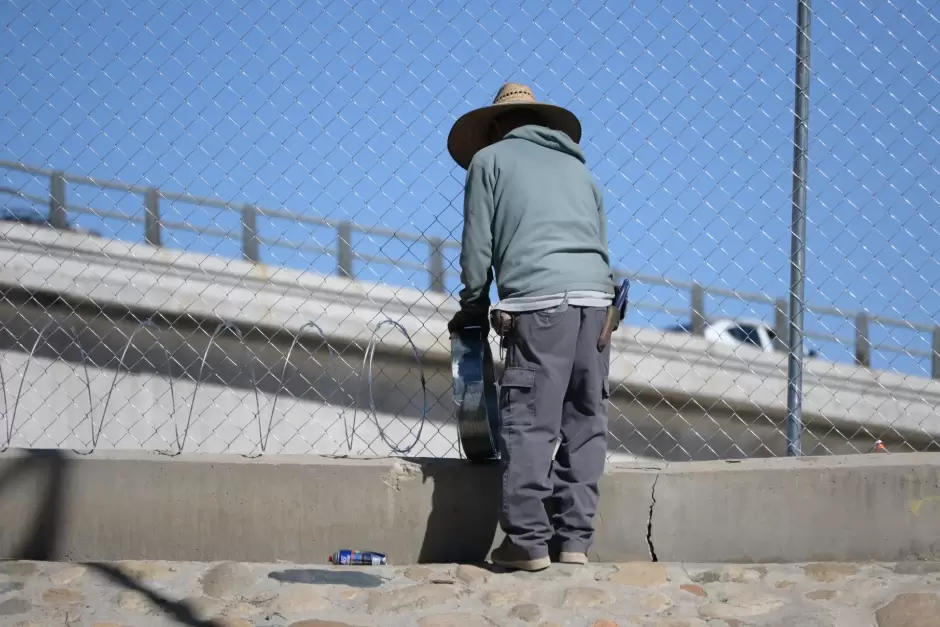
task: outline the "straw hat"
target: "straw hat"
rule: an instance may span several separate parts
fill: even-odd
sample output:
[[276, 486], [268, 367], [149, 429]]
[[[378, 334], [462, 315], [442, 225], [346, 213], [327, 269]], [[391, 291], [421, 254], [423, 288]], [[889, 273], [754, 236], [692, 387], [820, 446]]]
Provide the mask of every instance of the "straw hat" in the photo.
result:
[[476, 153], [491, 143], [489, 135], [490, 123], [498, 115], [514, 109], [529, 109], [537, 111], [549, 128], [565, 132], [575, 143], [581, 140], [581, 124], [575, 115], [562, 107], [536, 101], [532, 90], [523, 84], [507, 83], [500, 89], [491, 105], [470, 111], [457, 120], [450, 132], [447, 143], [450, 154], [459, 165], [466, 169]]

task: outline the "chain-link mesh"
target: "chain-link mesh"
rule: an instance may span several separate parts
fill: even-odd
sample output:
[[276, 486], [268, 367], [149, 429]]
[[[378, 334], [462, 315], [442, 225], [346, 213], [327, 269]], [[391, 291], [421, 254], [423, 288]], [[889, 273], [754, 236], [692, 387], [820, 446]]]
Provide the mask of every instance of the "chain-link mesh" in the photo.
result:
[[[530, 84], [538, 98], [571, 108], [582, 120], [588, 165], [605, 190], [611, 255], [620, 275], [632, 280], [630, 313], [612, 346], [610, 449], [612, 458], [696, 459], [777, 455], [786, 453], [787, 343], [795, 49], [797, 1], [739, 3], [672, 0], [572, 4], [408, 1], [125, 2], [14, 0], [0, 4], [0, 143], [3, 425], [0, 446], [110, 448], [259, 453], [458, 456], [446, 323], [455, 308], [464, 175], [446, 153], [446, 136], [457, 115], [488, 102], [507, 79]], [[810, 97], [803, 451], [808, 454], [869, 452], [880, 439], [890, 452], [938, 449], [940, 438], [940, 220], [937, 121], [940, 12], [921, 2], [835, 2], [813, 5]]]

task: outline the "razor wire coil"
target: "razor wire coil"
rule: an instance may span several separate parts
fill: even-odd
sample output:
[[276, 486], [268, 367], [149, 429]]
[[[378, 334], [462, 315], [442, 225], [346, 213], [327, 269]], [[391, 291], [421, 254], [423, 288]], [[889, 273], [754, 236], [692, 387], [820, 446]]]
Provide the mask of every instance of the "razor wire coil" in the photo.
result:
[[[380, 321], [373, 331], [363, 357], [362, 367], [359, 374], [359, 384], [357, 397], [361, 396], [362, 387], [364, 376], [367, 383], [368, 391], [369, 413], [372, 417], [380, 437], [393, 452], [404, 455], [408, 454], [421, 443], [421, 437], [427, 418], [428, 409], [426, 380], [422, 361], [419, 352], [407, 330], [399, 322], [389, 319], [385, 319]], [[378, 330], [387, 325], [397, 329], [405, 338], [411, 348], [420, 372], [420, 382], [422, 394], [422, 408], [420, 421], [412, 443], [404, 447], [390, 439], [387, 435], [385, 429], [380, 423], [373, 392], [373, 361], [378, 343]], [[352, 452], [356, 428], [356, 419], [358, 412], [358, 403], [354, 406], [351, 429], [347, 433], [347, 449]]]
[[[379, 435], [394, 454], [407, 455], [420, 444], [428, 412], [426, 379], [420, 354], [409, 333], [401, 323], [385, 318], [374, 327], [363, 355], [362, 365], [357, 380], [357, 393], [353, 400], [352, 424], [345, 419], [349, 408], [344, 407], [342, 412], [346, 446], [352, 452], [357, 429], [358, 403], [365, 394], [368, 404], [366, 418], [373, 421]], [[391, 440], [379, 418], [373, 389], [374, 385], [373, 362], [376, 350], [380, 344], [379, 331], [386, 326], [391, 326], [403, 335], [410, 347], [419, 370], [422, 399], [421, 419], [415, 432], [408, 430], [415, 438], [407, 447]], [[194, 410], [203, 379], [210, 352], [224, 333], [231, 333], [250, 356], [248, 362], [252, 393], [255, 399], [254, 421], [258, 429], [257, 453], [243, 455], [250, 458], [260, 457], [266, 452], [276, 416], [277, 401], [293, 374], [288, 377], [287, 372], [292, 354], [299, 343], [306, 339], [304, 332], [309, 329], [315, 330], [333, 358], [338, 358], [339, 354], [329, 343], [326, 335], [317, 323], [308, 320], [297, 330], [284, 356], [266, 427], [263, 423], [258, 381], [254, 367], [254, 357], [241, 329], [231, 321], [221, 321], [214, 328], [199, 360], [199, 365], [182, 432], [174, 419], [175, 450], [157, 450], [161, 455], [176, 456], [183, 453], [194, 421]], [[95, 452], [104, 429], [113, 394], [122, 378], [122, 371], [127, 369], [126, 357], [138, 334], [144, 330], [161, 329], [151, 318], [136, 324], [123, 345], [110, 385], [105, 395], [100, 419], [96, 427], [93, 417], [94, 402], [88, 370], [88, 356], [72, 327], [54, 317], [41, 330], [29, 353], [14, 400], [12, 412], [7, 411], [6, 379], [0, 366], [0, 386], [4, 399], [5, 440], [0, 452], [8, 450], [16, 432], [15, 423], [17, 411], [30, 365], [34, 360], [36, 351], [51, 329], [65, 330], [73, 344], [79, 348], [89, 406], [86, 418], [91, 420], [91, 449], [74, 452], [86, 455]], [[165, 374], [170, 388], [171, 402], [171, 416], [175, 418], [177, 411], [174, 377], [168, 368], [173, 357], [155, 332], [155, 340], [163, 351], [168, 370]]]

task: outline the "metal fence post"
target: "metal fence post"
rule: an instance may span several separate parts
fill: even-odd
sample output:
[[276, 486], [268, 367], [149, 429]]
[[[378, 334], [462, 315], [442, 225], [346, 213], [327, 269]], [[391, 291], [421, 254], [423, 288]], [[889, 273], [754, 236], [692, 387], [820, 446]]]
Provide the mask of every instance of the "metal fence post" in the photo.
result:
[[692, 334], [700, 336], [704, 335], [706, 317], [705, 316], [705, 291], [704, 287], [696, 283], [691, 290], [691, 320]]
[[932, 335], [932, 347], [931, 370], [931, 376], [933, 379], [940, 380], [940, 324], [934, 328]]
[[811, 36], [811, 0], [797, 0], [796, 71], [794, 113], [794, 154], [792, 195], [791, 250], [790, 277], [790, 306], [788, 348], [787, 436], [787, 456], [802, 456], [801, 436], [803, 429], [802, 413], [803, 391], [803, 351], [806, 211], [808, 163], [808, 138]]
[[160, 213], [159, 202], [160, 194], [158, 189], [151, 187], [146, 191], [145, 198], [144, 234], [146, 243], [155, 247], [162, 247], [162, 239]]
[[352, 223], [348, 221], [342, 221], [337, 227], [337, 271], [339, 276], [349, 278], [354, 278], [354, 260], [352, 246]]
[[430, 283], [430, 290], [437, 293], [446, 293], [445, 271], [443, 249], [443, 239], [432, 236], [429, 240], [430, 255], [428, 268]]
[[242, 208], [241, 223], [242, 221], [242, 246], [243, 256], [246, 261], [257, 263], [260, 261], [259, 243], [257, 232], [257, 210], [253, 205], [245, 204]]
[[50, 177], [50, 205], [49, 222], [53, 228], [63, 230], [68, 227], [67, 207], [66, 198], [66, 180], [63, 173], [57, 172]]
[[869, 318], [867, 314], [863, 313], [857, 313], [855, 320], [855, 361], [857, 365], [868, 368], [871, 368], [871, 344], [869, 326]]
[[775, 300], [774, 309], [775, 321], [774, 329], [776, 336], [778, 350], [787, 351], [788, 318], [787, 303], [786, 299], [779, 298]]

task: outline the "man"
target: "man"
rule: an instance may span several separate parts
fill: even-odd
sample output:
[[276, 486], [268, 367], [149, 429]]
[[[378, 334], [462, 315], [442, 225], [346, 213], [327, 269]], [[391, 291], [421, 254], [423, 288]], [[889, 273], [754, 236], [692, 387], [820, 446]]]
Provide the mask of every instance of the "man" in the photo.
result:
[[[503, 473], [500, 524], [507, 538], [491, 555], [493, 563], [508, 568], [535, 571], [550, 567], [549, 546], [558, 544], [560, 562], [584, 564], [593, 539], [593, 523], [606, 454], [609, 347], [597, 344], [614, 294], [606, 231], [606, 218], [602, 193], [588, 170], [580, 147], [581, 125], [577, 118], [565, 109], [536, 101], [529, 87], [507, 83], [490, 106], [471, 111], [456, 122], [448, 138], [448, 149], [457, 163], [467, 169], [461, 260], [460, 310], [449, 323], [451, 333], [470, 326], [488, 327], [489, 293], [494, 274], [500, 301], [495, 307], [500, 325], [508, 327], [505, 369], [500, 382], [500, 401]], [[554, 500], [551, 521], [544, 506]]]

